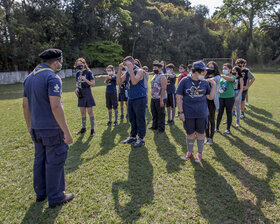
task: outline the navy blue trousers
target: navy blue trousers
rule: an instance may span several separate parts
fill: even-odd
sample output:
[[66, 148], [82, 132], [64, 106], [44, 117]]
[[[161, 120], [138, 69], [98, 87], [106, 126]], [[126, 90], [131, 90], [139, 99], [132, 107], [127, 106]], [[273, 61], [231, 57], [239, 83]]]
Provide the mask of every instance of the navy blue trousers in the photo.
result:
[[67, 157], [68, 145], [64, 143], [64, 136], [62, 130], [56, 129], [37, 130], [31, 129], [31, 135], [32, 139], [35, 145], [35, 156], [33, 170], [33, 179], [34, 189], [38, 199], [47, 196], [48, 198], [49, 204], [54, 204], [58, 202], [64, 198], [65, 185], [64, 172], [64, 168], [65, 162]]
[[129, 118], [131, 125], [131, 132], [130, 136], [132, 137], [136, 137], [138, 134], [138, 137], [142, 139], [145, 137], [146, 133], [146, 122], [145, 118], [146, 106], [146, 101], [147, 103], [146, 97], [145, 97], [133, 100], [128, 99], [128, 112]]

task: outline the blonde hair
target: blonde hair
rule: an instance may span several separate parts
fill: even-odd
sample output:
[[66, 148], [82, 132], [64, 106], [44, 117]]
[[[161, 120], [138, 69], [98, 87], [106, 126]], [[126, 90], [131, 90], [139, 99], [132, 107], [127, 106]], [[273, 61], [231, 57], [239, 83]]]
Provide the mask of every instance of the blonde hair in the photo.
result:
[[86, 68], [86, 70], [89, 70], [90, 72], [90, 70], [87, 64], [85, 59], [83, 58], [78, 58], [75, 62], [74, 66], [75, 70], [79, 61], [83, 63]]

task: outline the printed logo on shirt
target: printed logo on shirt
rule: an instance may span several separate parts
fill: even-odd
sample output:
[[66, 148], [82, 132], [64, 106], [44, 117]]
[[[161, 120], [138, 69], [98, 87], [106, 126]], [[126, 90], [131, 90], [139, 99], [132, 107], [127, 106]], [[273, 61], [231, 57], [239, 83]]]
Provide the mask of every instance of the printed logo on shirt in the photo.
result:
[[59, 93], [60, 91], [59, 90], [60, 88], [58, 84], [57, 83], [54, 87], [54, 90], [52, 91]]
[[186, 94], [187, 94], [192, 98], [202, 97], [205, 95], [200, 93], [200, 92], [203, 92], [203, 89], [200, 89], [196, 90], [193, 86], [191, 88], [187, 89], [186, 90]]

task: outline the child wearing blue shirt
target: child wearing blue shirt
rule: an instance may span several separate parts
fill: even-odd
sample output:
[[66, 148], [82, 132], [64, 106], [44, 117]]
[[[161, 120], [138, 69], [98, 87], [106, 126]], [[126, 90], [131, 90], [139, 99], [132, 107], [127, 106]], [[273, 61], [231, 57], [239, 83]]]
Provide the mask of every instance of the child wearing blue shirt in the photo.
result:
[[110, 65], [106, 68], [107, 75], [100, 75], [95, 78], [105, 78], [106, 88], [106, 106], [108, 110], [109, 116], [109, 120], [107, 124], [107, 126], [111, 126], [112, 122], [112, 108], [114, 109], [115, 113], [115, 117], [114, 126], [117, 126], [118, 124], [118, 103], [116, 83], [116, 78], [114, 66]]
[[[215, 81], [210, 79], [206, 81], [204, 79], [206, 72], [207, 67], [205, 65], [203, 61], [193, 62], [192, 77], [186, 77], [182, 79], [177, 89], [176, 94], [177, 99], [179, 116], [181, 121], [183, 121], [184, 127], [187, 133], [187, 143], [188, 153], [181, 159], [186, 160], [193, 157], [193, 147], [195, 139], [197, 139], [198, 153], [196, 157], [196, 162], [201, 162], [202, 158], [203, 147], [204, 141], [204, 133], [206, 128], [208, 124], [208, 118], [209, 112], [207, 103], [207, 99], [212, 100], [214, 99], [216, 89], [216, 85]], [[212, 88], [210, 89], [209, 83], [211, 83]]]

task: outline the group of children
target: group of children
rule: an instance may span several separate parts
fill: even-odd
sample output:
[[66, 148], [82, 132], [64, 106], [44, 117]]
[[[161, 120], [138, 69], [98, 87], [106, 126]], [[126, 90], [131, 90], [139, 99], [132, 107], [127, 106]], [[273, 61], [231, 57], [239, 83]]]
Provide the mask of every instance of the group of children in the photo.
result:
[[[240, 118], [245, 118], [245, 100], [248, 93], [248, 88], [251, 86], [255, 79], [251, 72], [246, 66], [246, 59], [238, 58], [234, 67], [228, 63], [224, 63], [221, 73], [216, 62], [212, 61], [208, 62], [206, 67], [202, 60], [186, 66], [182, 64], [179, 67], [179, 75], [175, 75], [175, 67], [173, 63], [167, 64], [163, 61], [153, 61], [153, 71], [151, 73], [146, 65], [142, 67], [141, 62], [137, 59], [134, 60], [135, 65], [145, 74], [143, 76], [146, 92], [148, 92], [149, 80], [149, 76], [152, 76], [150, 83], [151, 87], [151, 98], [150, 105], [153, 121], [150, 129], [155, 130], [160, 133], [165, 131], [165, 125], [174, 125], [175, 112], [178, 102], [178, 112], [177, 116], [184, 122], [184, 127], [187, 133], [187, 144], [190, 149], [188, 153], [183, 159], [192, 158], [192, 150], [194, 138], [198, 140], [199, 153], [202, 153], [203, 148], [203, 144], [213, 145], [214, 132], [218, 132], [224, 111], [226, 108], [227, 119], [224, 123], [228, 125], [223, 135], [230, 134], [230, 128], [232, 124], [232, 117], [236, 115], [236, 127], [240, 127]], [[118, 126], [118, 102], [120, 102], [121, 110], [121, 114], [120, 118], [124, 120], [124, 104], [127, 107], [129, 82], [126, 80], [119, 85], [119, 93], [117, 96], [117, 77], [114, 66], [110, 65], [106, 69], [106, 75], [101, 75], [95, 76], [95, 78], [104, 78], [106, 85], [106, 106], [108, 110], [109, 116], [108, 126], [112, 125], [112, 108], [115, 116], [114, 126]], [[85, 108], [95, 106], [94, 102], [88, 103], [93, 100], [92, 96], [86, 94], [84, 89], [94, 85], [94, 78], [90, 72], [84, 59], [79, 58], [76, 62], [74, 67], [79, 70], [76, 76], [76, 93], [79, 98], [78, 106], [81, 107], [83, 128], [77, 133], [85, 133]], [[93, 115], [91, 119], [92, 128], [91, 137], [94, 133]], [[130, 71], [124, 67], [120, 73], [124, 74]], [[202, 156], [198, 155], [196, 160], [201, 162]], [[79, 92], [85, 95], [80, 99]], [[84, 72], [87, 78], [81, 78]], [[219, 112], [216, 120], [215, 111]], [[167, 110], [167, 122], [165, 123], [166, 112]], [[148, 104], [148, 97], [146, 100], [146, 108]], [[176, 89], [176, 78], [178, 80]], [[128, 112], [125, 117], [128, 119]], [[90, 115], [92, 110], [89, 110]]]

